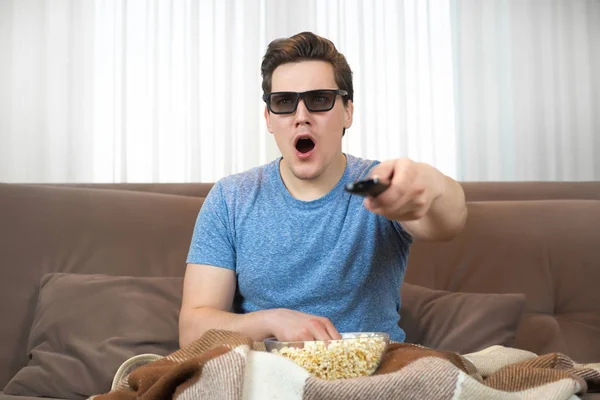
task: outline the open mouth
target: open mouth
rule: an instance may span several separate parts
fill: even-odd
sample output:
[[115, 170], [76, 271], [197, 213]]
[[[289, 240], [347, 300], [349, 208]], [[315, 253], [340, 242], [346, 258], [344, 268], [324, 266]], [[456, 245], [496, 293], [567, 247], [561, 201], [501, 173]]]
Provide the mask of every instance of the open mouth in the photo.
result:
[[313, 150], [315, 146], [315, 144], [312, 139], [308, 138], [300, 138], [296, 143], [296, 148], [300, 153], [305, 154]]

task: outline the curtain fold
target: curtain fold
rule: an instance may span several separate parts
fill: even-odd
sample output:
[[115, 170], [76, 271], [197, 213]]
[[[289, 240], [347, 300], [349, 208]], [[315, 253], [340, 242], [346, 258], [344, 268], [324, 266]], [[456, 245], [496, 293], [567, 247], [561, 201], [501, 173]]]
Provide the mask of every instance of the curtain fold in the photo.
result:
[[260, 70], [261, 59], [270, 40], [308, 30], [330, 38], [345, 55], [355, 75], [355, 122], [343, 138], [343, 150], [357, 156], [380, 160], [402, 157], [428, 162], [454, 178], [468, 180], [600, 180], [600, 79], [600, 2], [593, 0], [501, 1], [457, 0], [308, 0], [302, 3], [290, 0], [0, 0], [0, 182], [209, 182], [266, 163], [280, 154], [264, 123]]
[[598, 71], [600, 66], [600, 2], [593, 0], [534, 0], [530, 1], [510, 0], [493, 1], [457, 0], [452, 2], [452, 22], [455, 66], [458, 157], [459, 179], [468, 180], [600, 180], [600, 112]]

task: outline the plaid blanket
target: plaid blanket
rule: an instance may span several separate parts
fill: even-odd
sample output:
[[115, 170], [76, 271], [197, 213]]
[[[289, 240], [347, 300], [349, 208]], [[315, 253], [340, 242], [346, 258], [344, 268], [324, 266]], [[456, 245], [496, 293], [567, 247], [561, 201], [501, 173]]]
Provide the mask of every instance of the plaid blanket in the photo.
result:
[[324, 380], [313, 377], [305, 370], [287, 358], [264, 351], [264, 346], [243, 335], [228, 331], [210, 330], [195, 342], [166, 357], [143, 355], [132, 358], [123, 364], [115, 377], [112, 390], [108, 393], [92, 396], [93, 400], [159, 399], [172, 398], [180, 400], [195, 399], [329, 399], [396, 399], [400, 398], [421, 399], [574, 399], [590, 390], [600, 390], [600, 364], [578, 364], [563, 354], [555, 353], [538, 356], [531, 352], [499, 346], [494, 346], [479, 352], [465, 355], [435, 350], [416, 345], [397, 343], [390, 344], [377, 371], [371, 376], [350, 379]]

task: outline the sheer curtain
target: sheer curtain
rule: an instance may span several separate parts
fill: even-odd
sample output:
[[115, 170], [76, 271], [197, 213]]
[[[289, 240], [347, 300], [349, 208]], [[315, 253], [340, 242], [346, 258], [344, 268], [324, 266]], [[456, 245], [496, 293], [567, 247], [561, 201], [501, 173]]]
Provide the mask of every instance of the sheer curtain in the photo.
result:
[[207, 182], [266, 163], [280, 155], [274, 141], [266, 129], [262, 114], [260, 62], [269, 41], [308, 29], [331, 39], [347, 58], [355, 74], [355, 122], [343, 140], [344, 152], [379, 160], [405, 156], [433, 164], [447, 174], [460, 180], [600, 180], [600, 2], [596, 0], [370, 0], [77, 0], [0, 0], [0, 182]]
[[267, 162], [280, 155], [274, 141], [265, 127], [261, 97], [260, 62], [269, 41], [308, 29], [331, 39], [346, 56], [355, 74], [355, 122], [344, 138], [343, 149], [354, 155], [378, 159], [407, 156], [434, 164], [449, 175], [456, 176], [456, 160], [449, 5], [447, 1], [407, 1], [315, 0], [302, 2], [275, 0], [80, 0], [0, 0], [0, 8], [0, 102], [0, 181], [19, 182], [172, 182], [211, 181]]
[[458, 162], [459, 179], [467, 180], [600, 180], [600, 0], [503, 0], [499, 1], [457, 0], [452, 2], [453, 40], [455, 66]]

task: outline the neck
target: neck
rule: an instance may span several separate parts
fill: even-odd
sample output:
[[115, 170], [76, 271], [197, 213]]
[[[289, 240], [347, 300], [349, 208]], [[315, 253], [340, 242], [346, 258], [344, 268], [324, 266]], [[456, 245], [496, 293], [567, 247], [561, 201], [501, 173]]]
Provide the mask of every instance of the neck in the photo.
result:
[[279, 166], [280, 173], [284, 184], [292, 196], [298, 200], [307, 201], [311, 201], [316, 200], [324, 196], [332, 190], [343, 176], [346, 166], [346, 156], [340, 152], [322, 174], [313, 179], [298, 179], [284, 164], [286, 160], [281, 160]]

